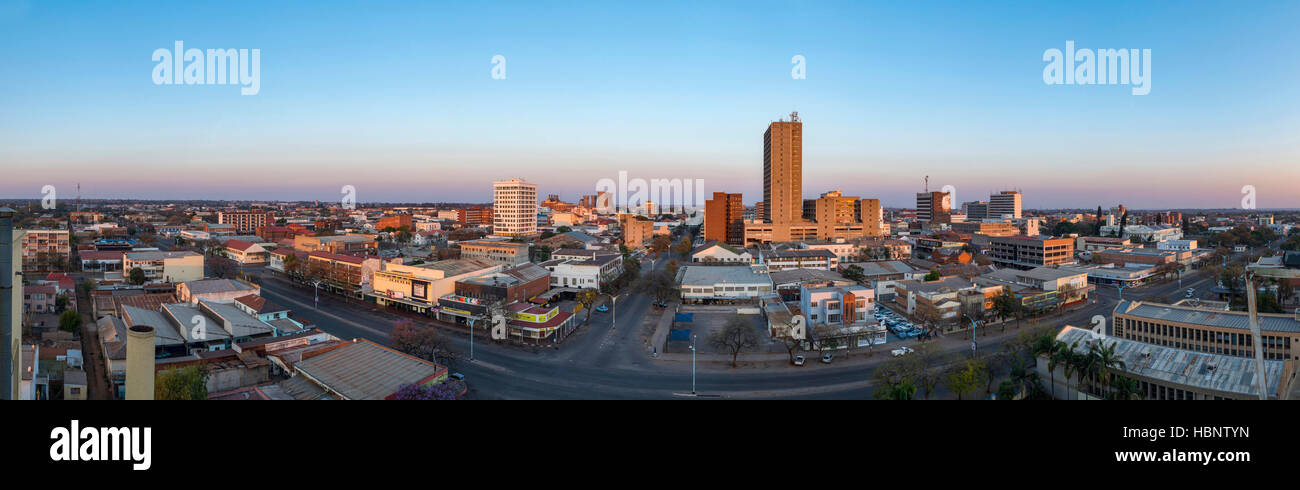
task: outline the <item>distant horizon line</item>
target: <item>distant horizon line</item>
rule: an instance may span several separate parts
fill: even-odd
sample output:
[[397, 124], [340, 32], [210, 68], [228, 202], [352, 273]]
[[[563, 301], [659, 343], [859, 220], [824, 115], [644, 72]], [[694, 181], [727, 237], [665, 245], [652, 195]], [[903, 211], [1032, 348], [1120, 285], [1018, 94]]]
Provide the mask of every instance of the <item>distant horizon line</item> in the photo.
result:
[[[115, 202], [129, 203], [133, 202], [146, 203], [160, 202], [165, 203], [187, 202], [240, 203], [271, 203], [304, 204], [312, 203], [325, 204], [329, 207], [342, 207], [336, 200], [325, 201], [317, 199], [298, 200], [270, 199], [157, 199], [132, 198], [128, 199], [116, 198], [82, 198], [82, 203]], [[1253, 209], [1231, 208], [1166, 207], [1160, 208], [1139, 208], [1126, 206], [1126, 210], [1137, 211], [1230, 211], [1246, 213], [1268, 211], [1287, 211], [1300, 212], [1300, 208], [1259, 208]], [[493, 202], [447, 201], [356, 201], [357, 206], [365, 205], [380, 206], [384, 205], [395, 206], [409, 206], [413, 207], [463, 204], [468, 205], [492, 205]], [[1073, 211], [1077, 210], [1092, 211], [1094, 206], [1078, 207], [1021, 208], [1025, 211]], [[0, 197], [0, 202], [15, 202], [40, 203], [42, 198], [14, 198]], [[905, 210], [916, 209], [915, 207], [883, 206], [882, 209], [895, 210]], [[1101, 205], [1107, 210], [1107, 206]]]

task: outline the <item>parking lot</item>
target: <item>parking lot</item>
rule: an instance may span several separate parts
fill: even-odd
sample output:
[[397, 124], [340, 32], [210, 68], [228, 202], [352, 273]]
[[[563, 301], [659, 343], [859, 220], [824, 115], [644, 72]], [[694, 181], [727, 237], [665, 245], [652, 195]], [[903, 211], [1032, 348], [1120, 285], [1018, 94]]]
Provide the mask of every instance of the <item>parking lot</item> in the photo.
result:
[[[690, 315], [691, 321], [674, 321], [671, 328], [675, 330], [690, 330], [690, 334], [698, 336], [697, 347], [700, 353], [730, 353], [715, 351], [709, 344], [708, 340], [712, 332], [722, 330], [731, 318], [739, 317], [747, 321], [750, 325], [758, 339], [759, 348], [751, 352], [785, 352], [784, 347], [779, 343], [773, 343], [767, 330], [766, 322], [763, 315], [738, 315], [732, 307], [729, 311], [706, 311], [683, 307], [681, 313]], [[665, 352], [690, 354], [690, 340], [674, 340], [671, 334], [665, 346]]]
[[921, 326], [914, 323], [905, 318], [902, 314], [897, 313], [890, 309], [877, 304], [872, 314], [880, 324], [885, 326], [888, 332], [887, 337], [888, 342], [895, 342], [907, 339], [918, 338], [926, 338], [926, 332]]

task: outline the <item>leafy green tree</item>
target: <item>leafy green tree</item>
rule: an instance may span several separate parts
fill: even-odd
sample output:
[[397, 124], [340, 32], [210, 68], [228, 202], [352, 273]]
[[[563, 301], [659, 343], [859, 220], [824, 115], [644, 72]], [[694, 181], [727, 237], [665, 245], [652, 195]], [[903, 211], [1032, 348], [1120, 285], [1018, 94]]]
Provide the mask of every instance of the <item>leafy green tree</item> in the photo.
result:
[[985, 378], [988, 374], [986, 365], [980, 359], [972, 359], [965, 362], [963, 366], [949, 372], [944, 381], [945, 387], [957, 395], [959, 401], [967, 395], [971, 394], [986, 382]]
[[134, 285], [140, 285], [144, 284], [147, 279], [144, 272], [141, 268], [137, 267], [131, 269], [129, 273], [129, 282]]
[[599, 297], [599, 293], [594, 289], [584, 289], [576, 294], [576, 301], [583, 306], [586, 311], [586, 316], [583, 324], [588, 326], [594, 303]]
[[844, 278], [861, 283], [865, 278], [864, 270], [858, 265], [854, 264], [849, 266], [841, 273]]
[[186, 366], [188, 367], [168, 369], [156, 374], [154, 400], [203, 400], [207, 398], [208, 392], [206, 385], [209, 375], [206, 369], [198, 365]]
[[938, 270], [932, 270], [924, 277], [924, 281], [928, 282], [935, 281], [939, 280], [941, 276]]
[[82, 323], [80, 314], [74, 310], [64, 310], [59, 316], [59, 329], [65, 331], [75, 333], [79, 331]]

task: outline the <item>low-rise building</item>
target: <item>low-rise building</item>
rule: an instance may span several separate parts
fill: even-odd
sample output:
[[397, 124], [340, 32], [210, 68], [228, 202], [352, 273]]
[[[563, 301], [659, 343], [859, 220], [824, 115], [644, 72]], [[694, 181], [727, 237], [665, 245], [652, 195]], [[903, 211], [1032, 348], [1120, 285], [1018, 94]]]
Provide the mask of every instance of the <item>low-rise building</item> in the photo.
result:
[[714, 241], [710, 241], [693, 249], [690, 254], [690, 261], [697, 263], [724, 263], [749, 264], [753, 262], [753, 256], [746, 250], [720, 242]]
[[202, 279], [200, 280], [182, 282], [176, 286], [176, 297], [181, 302], [195, 305], [201, 300], [223, 303], [232, 303], [236, 298], [250, 294], [260, 295], [260, 286], [244, 281], [233, 279]]
[[473, 240], [456, 243], [460, 248], [460, 257], [465, 259], [474, 258], [479, 258], [508, 266], [520, 265], [530, 261], [528, 244], [494, 240]]
[[678, 271], [678, 279], [682, 301], [686, 303], [724, 303], [749, 302], [773, 293], [774, 287], [767, 268], [761, 265], [743, 266], [697, 266], [685, 265]]
[[147, 282], [156, 282], [175, 283], [198, 280], [204, 278], [204, 256], [195, 252], [185, 251], [148, 251], [144, 252], [127, 252], [123, 254], [122, 271], [129, 276], [130, 271], [137, 268], [141, 269]]

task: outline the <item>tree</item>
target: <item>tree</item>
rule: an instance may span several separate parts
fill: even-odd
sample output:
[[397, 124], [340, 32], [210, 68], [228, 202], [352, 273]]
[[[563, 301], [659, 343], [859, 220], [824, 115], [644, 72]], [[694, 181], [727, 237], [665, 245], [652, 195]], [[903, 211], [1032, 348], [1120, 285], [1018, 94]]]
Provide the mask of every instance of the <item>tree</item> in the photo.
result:
[[128, 279], [131, 284], [136, 285], [143, 285], [147, 279], [143, 270], [138, 267], [134, 267], [136, 268], [132, 268], [128, 274]]
[[56, 311], [63, 312], [67, 307], [70, 301], [70, 297], [68, 293], [64, 293], [58, 295], [56, 299]]
[[215, 257], [209, 261], [212, 275], [217, 278], [225, 278], [234, 277], [237, 272], [238, 271], [234, 261], [223, 257]]
[[1013, 381], [1005, 380], [1000, 383], [997, 393], [997, 398], [1000, 400], [1011, 400], [1015, 398], [1017, 391], [1016, 385]]
[[571, 227], [567, 226], [560, 226], [556, 228], [555, 233], [557, 234], [561, 234], [568, 233], [573, 231]]
[[1096, 236], [1101, 236], [1101, 229], [1103, 221], [1102, 218], [1102, 207], [1098, 206], [1095, 219], [1096, 223]]
[[59, 316], [59, 329], [65, 331], [74, 333], [78, 332], [81, 326], [81, 316], [76, 310], [64, 310]]
[[931, 270], [924, 278], [924, 282], [930, 282], [939, 280], [941, 276], [937, 269], [935, 270]]
[[452, 368], [462, 355], [452, 347], [450, 340], [435, 328], [419, 325], [409, 319], [401, 319], [394, 323], [394, 327], [389, 336], [390, 346], [394, 349], [412, 356]]
[[643, 276], [637, 285], [638, 290], [651, 295], [658, 301], [666, 301], [678, 295], [678, 290], [675, 283], [675, 276], [664, 270], [657, 270], [649, 272]]
[[1055, 224], [1052, 232], [1054, 236], [1064, 236], [1078, 232], [1077, 226], [1072, 221], [1062, 220]]
[[987, 369], [983, 361], [976, 359], [966, 360], [963, 367], [949, 371], [944, 380], [945, 387], [958, 396], [958, 400], [962, 400], [964, 396], [972, 393], [981, 386], [985, 384], [985, 377], [988, 376]]
[[677, 259], [670, 259], [665, 266], [665, 271], [671, 276], [675, 278], [679, 268], [679, 264]]
[[651, 240], [650, 252], [656, 256], [669, 249], [671, 245], [671, 239], [666, 235], [657, 235]]
[[903, 357], [897, 357], [886, 361], [876, 368], [873, 375], [877, 387], [873, 395], [874, 399], [887, 400], [912, 400], [918, 389], [918, 376], [917, 369], [919, 364], [913, 361], [912, 355]]
[[589, 325], [590, 318], [595, 301], [599, 298], [599, 293], [594, 289], [584, 289], [576, 294], [576, 299], [579, 304], [581, 304], [586, 311], [586, 316], [584, 321], [584, 325]]
[[1127, 209], [1121, 216], [1120, 224], [1118, 230], [1117, 237], [1123, 238], [1128, 219], [1128, 214]]
[[207, 399], [208, 392], [206, 383], [210, 375], [202, 365], [192, 365], [188, 367], [168, 369], [156, 374], [154, 400], [202, 400]]
[[413, 383], [403, 384], [392, 396], [391, 400], [456, 400], [458, 395], [449, 383], [443, 383], [424, 386]]
[[736, 367], [739, 353], [756, 348], [758, 344], [758, 337], [751, 325], [742, 316], [733, 316], [721, 330], [714, 330], [709, 339], [709, 344], [716, 350], [730, 353], [732, 357], [731, 367]]
[[863, 268], [855, 264], [849, 266], [841, 273], [844, 278], [860, 283], [865, 280], [865, 274]]
[[674, 250], [678, 255], [682, 257], [686, 257], [689, 255], [692, 248], [690, 239], [684, 236], [681, 241], [677, 244]]

